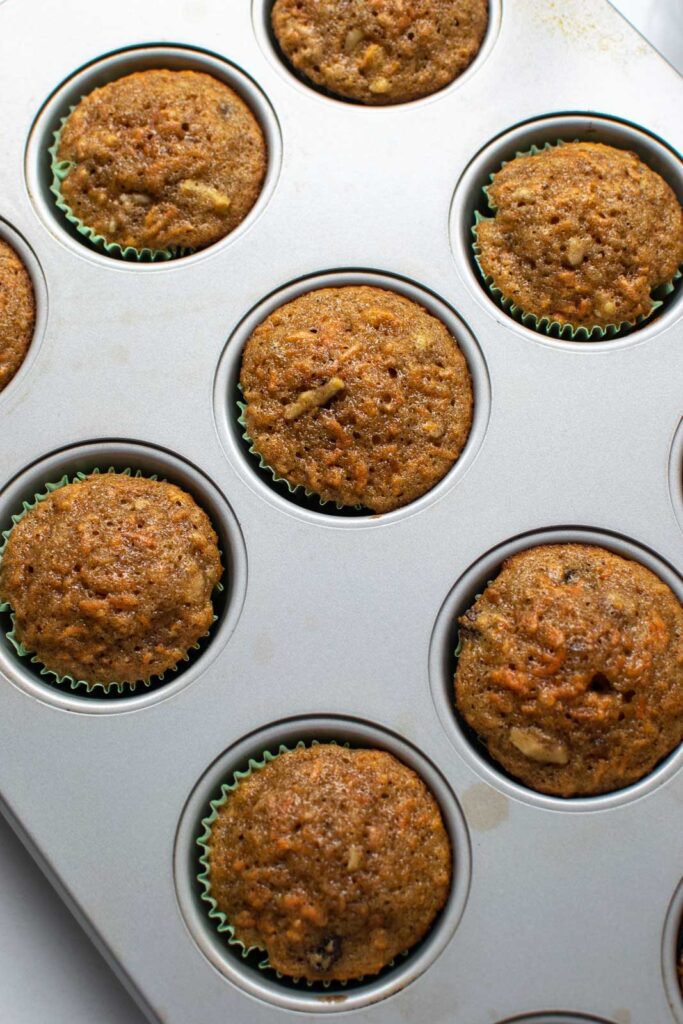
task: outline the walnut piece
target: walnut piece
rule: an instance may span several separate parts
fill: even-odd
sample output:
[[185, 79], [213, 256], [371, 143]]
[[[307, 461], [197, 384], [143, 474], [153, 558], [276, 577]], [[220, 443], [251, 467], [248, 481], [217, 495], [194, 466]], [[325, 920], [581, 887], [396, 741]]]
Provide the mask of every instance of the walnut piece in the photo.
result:
[[357, 846], [351, 846], [349, 850], [349, 854], [346, 867], [348, 872], [354, 872], [360, 867], [363, 857], [363, 851], [361, 847]]
[[567, 245], [567, 257], [568, 261], [572, 267], [578, 267], [583, 260], [587, 250], [587, 243], [579, 238], [571, 237]]
[[372, 80], [369, 85], [369, 90], [374, 94], [383, 94], [389, 91], [391, 87], [389, 80], [385, 77], [379, 77]]
[[358, 28], [353, 28], [347, 32], [344, 44], [344, 49], [347, 54], [350, 54], [355, 48], [364, 38], [364, 34], [362, 30]]
[[564, 743], [544, 735], [536, 730], [513, 727], [510, 731], [509, 738], [514, 747], [531, 760], [546, 764], [565, 765], [569, 763], [569, 751]]
[[203, 205], [209, 207], [219, 215], [227, 213], [231, 205], [231, 199], [226, 195], [213, 187], [192, 179], [185, 179], [180, 182], [178, 187], [180, 192], [197, 199]]
[[328, 401], [345, 388], [344, 381], [338, 377], [333, 377], [324, 384], [317, 388], [302, 392], [296, 401], [287, 405], [284, 410], [284, 420], [290, 423], [312, 409], [325, 405]]

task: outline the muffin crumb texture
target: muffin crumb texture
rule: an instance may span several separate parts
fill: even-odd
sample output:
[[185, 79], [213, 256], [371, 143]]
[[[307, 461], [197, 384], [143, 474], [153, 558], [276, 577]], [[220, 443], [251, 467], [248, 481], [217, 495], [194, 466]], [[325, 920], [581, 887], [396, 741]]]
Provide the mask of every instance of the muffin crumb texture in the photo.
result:
[[347, 506], [361, 505], [379, 513], [389, 511], [417, 498], [441, 479], [459, 456], [470, 432], [473, 402], [472, 386], [465, 358], [445, 326], [418, 304], [393, 292], [365, 285], [314, 290], [277, 309], [254, 331], [244, 350], [240, 382], [246, 403], [245, 420], [248, 437], [267, 465], [292, 486], [302, 486], [326, 500]]
[[534, 547], [508, 559], [497, 577], [459, 620], [462, 643], [455, 680], [457, 709], [505, 770], [535, 790], [566, 797], [596, 794], [618, 789], [638, 781], [683, 740], [683, 607], [671, 589], [646, 567], [598, 547], [568, 544]]
[[35, 321], [35, 299], [31, 278], [22, 261], [12, 247], [0, 238], [0, 393], [15, 375], [24, 360], [33, 336]]
[[631, 323], [653, 312], [652, 290], [672, 281], [683, 259], [683, 211], [670, 185], [633, 153], [598, 143], [572, 142], [510, 160], [494, 176], [487, 195], [496, 215], [479, 221], [476, 229], [480, 266], [504, 298], [538, 319], [588, 328]]
[[128, 75], [93, 91], [79, 102], [65, 123], [58, 146], [57, 160], [74, 164], [59, 186], [64, 200], [83, 225], [123, 248], [162, 250], [201, 249], [228, 234], [245, 218], [260, 194], [266, 167], [266, 146], [262, 130], [246, 103], [227, 85], [207, 74], [188, 70], [152, 69]]
[[344, 0], [275, 0], [272, 11], [272, 27], [283, 53], [293, 66], [315, 84], [343, 97], [367, 104], [391, 104], [411, 101], [438, 91], [460, 75], [470, 64], [480, 49], [488, 22], [488, 0]]
[[267, 951], [269, 965], [287, 976], [311, 980], [351, 980], [376, 973], [425, 936], [448, 896], [451, 879], [451, 847], [436, 801], [417, 774], [386, 752], [321, 744], [284, 753], [240, 783], [219, 810], [210, 838], [209, 867], [211, 894], [244, 945]]
[[200, 637], [207, 633], [213, 621], [212, 593], [222, 574], [216, 535], [207, 517], [190, 496], [175, 485], [139, 477], [111, 473], [94, 475], [57, 489], [28, 512], [11, 530], [0, 566], [0, 600], [9, 604], [14, 614], [16, 637], [44, 666], [59, 676], [105, 685], [146, 681], [176, 666]]

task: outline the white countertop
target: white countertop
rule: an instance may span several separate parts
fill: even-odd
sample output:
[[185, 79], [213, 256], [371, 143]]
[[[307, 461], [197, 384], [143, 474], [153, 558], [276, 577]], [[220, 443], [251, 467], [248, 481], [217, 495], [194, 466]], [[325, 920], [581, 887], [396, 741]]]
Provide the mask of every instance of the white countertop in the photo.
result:
[[[8, 825], [0, 817], [0, 1021], [4, 1024], [145, 1024], [144, 1019], [118, 981], [44, 878]], [[683, 72], [683, 0], [611, 0], [671, 63]]]
[[666, 59], [683, 74], [683, 0], [609, 0], [613, 4]]

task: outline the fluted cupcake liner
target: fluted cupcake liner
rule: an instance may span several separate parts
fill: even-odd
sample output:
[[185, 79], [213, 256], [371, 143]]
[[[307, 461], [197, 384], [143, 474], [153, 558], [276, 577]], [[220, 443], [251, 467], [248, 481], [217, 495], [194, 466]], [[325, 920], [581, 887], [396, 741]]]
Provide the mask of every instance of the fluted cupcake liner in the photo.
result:
[[[16, 636], [16, 622], [14, 613], [9, 602], [0, 602], [0, 613], [9, 613], [12, 627], [5, 635], [20, 658], [28, 658], [32, 664], [39, 666], [39, 674], [46, 679], [47, 684], [73, 691], [85, 691], [86, 696], [93, 696], [97, 690], [101, 689], [105, 697], [114, 698], [123, 694], [127, 691], [133, 692], [140, 687], [149, 687], [163, 682], [170, 672], [175, 672], [182, 662], [187, 662], [190, 658], [190, 651], [200, 650], [200, 642], [195, 643], [177, 665], [158, 676], [152, 676], [148, 679], [132, 682], [113, 682], [109, 683], [76, 679], [69, 675], [61, 675], [45, 666], [34, 652], [30, 651]], [[0, 564], [10, 536], [14, 527], [32, 510], [52, 493], [68, 484], [85, 480], [87, 476], [99, 474], [103, 471], [96, 467], [89, 475], [79, 471], [73, 477], [66, 474], [57, 482], [46, 482], [44, 491], [35, 494], [32, 501], [23, 501], [22, 512], [12, 515], [13, 527], [0, 533]], [[156, 474], [147, 474], [127, 468], [119, 471], [110, 466], [105, 473], [148, 478], [152, 480], [158, 479]], [[220, 582], [216, 589], [221, 592], [224, 588]], [[213, 622], [218, 618], [214, 615]]]
[[153, 261], [166, 261], [190, 254], [196, 250], [188, 247], [173, 246], [162, 249], [146, 248], [138, 249], [132, 246], [123, 247], [117, 243], [108, 241], [106, 237], [87, 225], [75, 214], [62, 195], [61, 184], [77, 164], [66, 160], [59, 160], [58, 151], [63, 130], [76, 105], [73, 105], [66, 116], [61, 119], [59, 128], [53, 133], [53, 143], [48, 149], [52, 179], [50, 190], [55, 198], [56, 205], [70, 224], [94, 246], [111, 256], [121, 258], [128, 261], [146, 262]]
[[[486, 274], [481, 263], [478, 236], [478, 226], [482, 221], [492, 219], [476, 209], [471, 230], [473, 238], [472, 249], [477, 266], [487, 289], [498, 305], [515, 320], [551, 337], [568, 340], [593, 341], [616, 338], [626, 331], [644, 324], [660, 308], [668, 295], [672, 293], [682, 273], [678, 270], [671, 281], [659, 286], [651, 292], [651, 308], [648, 313], [634, 319], [606, 325], [580, 326], [564, 323], [526, 311], [512, 300], [506, 297], [491, 275]], [[527, 150], [516, 152], [513, 159], [532, 156], [567, 144], [567, 140], [562, 139], [547, 143], [540, 147], [533, 145]], [[482, 188], [488, 208], [495, 215], [496, 207], [489, 195], [489, 189], [496, 173], [512, 161], [503, 161], [498, 169], [490, 174], [490, 182]]]
[[[276, 752], [264, 751], [260, 758], [251, 758], [246, 769], [234, 771], [232, 780], [222, 784], [219, 796], [209, 802], [209, 814], [201, 819], [202, 833], [194, 840], [201, 851], [199, 858], [201, 869], [195, 877], [200, 887], [200, 898], [208, 906], [208, 916], [218, 932], [244, 960], [253, 954], [263, 954], [256, 965], [259, 970], [269, 972], [280, 980], [287, 980], [297, 985], [304, 984], [309, 988], [320, 985], [328, 990], [332, 985], [345, 987], [352, 982], [327, 980], [317, 981], [284, 975], [271, 965], [265, 951], [255, 946], [248, 947], [238, 938], [226, 914], [220, 910], [211, 892], [209, 856], [212, 829], [222, 807], [242, 782], [274, 761], [284, 753], [319, 745], [321, 741], [313, 740], [309, 743], [301, 740], [291, 747], [281, 743]], [[380, 975], [392, 968], [396, 962], [395, 958], [382, 969]], [[353, 979], [353, 983], [362, 982], [364, 978]], [[335, 740], [324, 742], [334, 744]]]
[[[358, 512], [367, 511], [363, 505], [359, 504], [351, 506], [327, 499], [325, 499], [316, 492], [303, 485], [293, 485], [285, 478], [278, 475], [274, 468], [269, 465], [255, 446], [253, 441], [248, 432], [245, 418], [247, 406], [245, 402], [238, 400], [237, 405], [239, 412], [237, 421], [242, 429], [242, 436], [247, 445], [249, 451], [258, 461], [260, 469], [266, 471], [276, 483], [284, 485], [291, 494], [303, 494], [307, 497], [315, 499], [321, 507], [333, 505], [337, 510], [352, 510]], [[241, 385], [238, 385], [238, 390], [242, 393]]]

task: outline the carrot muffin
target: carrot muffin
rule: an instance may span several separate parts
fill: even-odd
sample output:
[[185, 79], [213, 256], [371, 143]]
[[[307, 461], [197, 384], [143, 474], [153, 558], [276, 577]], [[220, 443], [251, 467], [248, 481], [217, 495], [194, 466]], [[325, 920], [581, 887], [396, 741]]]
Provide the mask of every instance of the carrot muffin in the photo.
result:
[[246, 345], [242, 360], [241, 385], [246, 402], [245, 425], [254, 449], [277, 476], [296, 486], [303, 486], [328, 501], [385, 512], [414, 500], [441, 479], [459, 456], [468, 437], [472, 419], [473, 392], [466, 360], [446, 327], [419, 304], [393, 292], [365, 285], [321, 289], [304, 294], [276, 310], [255, 330]]
[[0, 239], [0, 392], [4, 389], [14, 376], [23, 362], [32, 339], [35, 323], [35, 298], [30, 276], [19, 256], [6, 242]]
[[669, 185], [633, 153], [596, 143], [571, 142], [512, 160], [494, 175], [487, 196], [496, 216], [482, 219], [475, 228], [481, 269], [506, 300], [539, 319], [587, 328], [634, 322], [637, 318], [647, 316], [653, 310], [652, 290], [671, 281], [683, 259], [683, 211]]
[[227, 85], [209, 75], [188, 70], [151, 69], [129, 75], [97, 89], [82, 99], [67, 119], [58, 144], [56, 160], [72, 165], [59, 187], [64, 201], [82, 225], [122, 248], [151, 249], [203, 248], [231, 232], [251, 210], [261, 191], [267, 163], [266, 146], [262, 130], [246, 103]]
[[266, 950], [270, 966], [293, 978], [342, 981], [377, 973], [397, 955], [409, 949], [427, 933], [449, 894], [451, 875], [451, 847], [437, 803], [418, 775], [386, 752], [323, 744], [284, 753], [237, 785], [220, 808], [208, 841], [208, 880], [211, 896], [244, 946]]
[[272, 26], [282, 52], [295, 68], [314, 83], [340, 96], [367, 104], [392, 104], [411, 101], [438, 91], [460, 75], [471, 63], [480, 49], [488, 23], [488, 0], [345, 0], [275, 0], [272, 10]]
[[603, 793], [637, 782], [683, 740], [683, 607], [670, 588], [645, 567], [598, 547], [561, 543], [528, 549], [507, 560], [498, 576], [460, 619], [462, 645], [455, 680], [457, 709], [504, 769], [533, 789], [565, 797]]
[[16, 639], [55, 675], [105, 685], [146, 681], [174, 667], [213, 623], [212, 594], [222, 575], [217, 539], [208, 517], [191, 496], [172, 484], [121, 474], [96, 474], [55, 490], [29, 510], [11, 530], [0, 566], [0, 601], [10, 604], [14, 617]]

